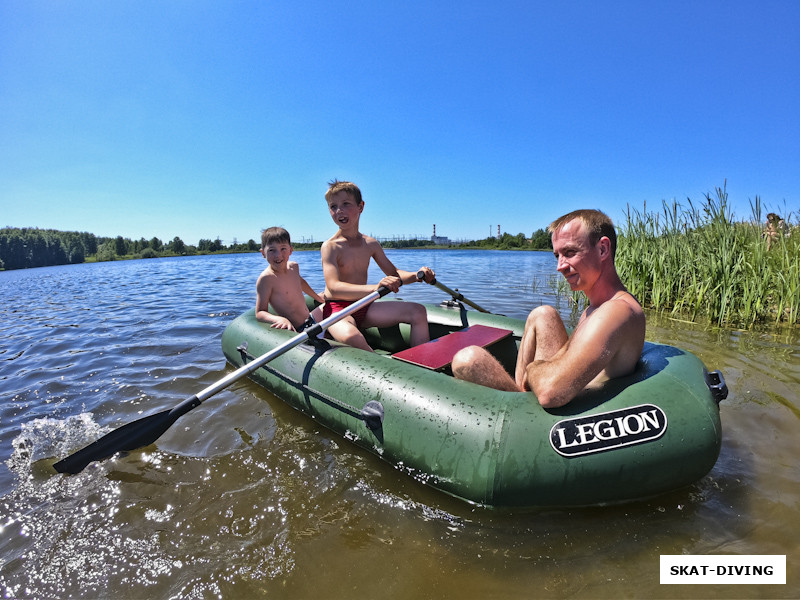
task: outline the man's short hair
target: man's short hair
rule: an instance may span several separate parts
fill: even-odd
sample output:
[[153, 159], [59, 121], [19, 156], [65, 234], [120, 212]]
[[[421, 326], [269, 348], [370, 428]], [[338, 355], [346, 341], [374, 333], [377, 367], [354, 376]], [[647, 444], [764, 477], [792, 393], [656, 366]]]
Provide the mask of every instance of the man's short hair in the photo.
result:
[[598, 210], [592, 209], [580, 209], [569, 213], [560, 217], [554, 221], [548, 226], [547, 230], [551, 235], [571, 221], [577, 219], [581, 220], [589, 232], [589, 239], [593, 246], [604, 236], [608, 237], [611, 243], [611, 254], [614, 259], [617, 245], [617, 235], [612, 220], [604, 213]]
[[281, 227], [271, 227], [262, 231], [261, 239], [262, 241], [262, 248], [266, 248], [268, 245], [285, 243], [291, 245], [290, 233], [285, 229]]
[[351, 182], [345, 181], [340, 181], [335, 179], [329, 182], [329, 187], [325, 195], [325, 199], [329, 202], [335, 194], [343, 191], [352, 195], [359, 206], [363, 201], [361, 192], [357, 185]]

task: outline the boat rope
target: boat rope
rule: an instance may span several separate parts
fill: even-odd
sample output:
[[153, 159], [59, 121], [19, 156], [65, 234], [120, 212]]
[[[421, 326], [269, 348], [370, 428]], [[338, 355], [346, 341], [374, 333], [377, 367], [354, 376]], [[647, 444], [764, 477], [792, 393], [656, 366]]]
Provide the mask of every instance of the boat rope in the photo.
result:
[[[348, 404], [310, 387], [306, 384], [279, 371], [269, 364], [264, 364], [260, 368], [295, 388], [301, 390], [308, 396], [313, 397], [353, 417], [364, 421], [368, 428], [373, 431], [379, 430], [382, 426], [384, 415], [384, 409], [379, 401], [369, 401], [360, 409]], [[245, 341], [237, 347], [244, 363], [256, 358], [247, 351], [247, 342]]]

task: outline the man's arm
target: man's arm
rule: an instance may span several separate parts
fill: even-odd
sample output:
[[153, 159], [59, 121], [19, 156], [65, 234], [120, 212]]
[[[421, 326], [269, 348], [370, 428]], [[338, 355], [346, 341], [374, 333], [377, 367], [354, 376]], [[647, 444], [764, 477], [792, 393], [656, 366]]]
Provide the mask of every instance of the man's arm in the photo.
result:
[[644, 317], [638, 314], [625, 302], [610, 301], [597, 308], [591, 316], [584, 318], [578, 326], [569, 341], [551, 359], [533, 361], [527, 368], [527, 382], [543, 407], [550, 408], [562, 406], [568, 403], [602, 372], [608, 368], [626, 345], [637, 344], [640, 351], [644, 338]]

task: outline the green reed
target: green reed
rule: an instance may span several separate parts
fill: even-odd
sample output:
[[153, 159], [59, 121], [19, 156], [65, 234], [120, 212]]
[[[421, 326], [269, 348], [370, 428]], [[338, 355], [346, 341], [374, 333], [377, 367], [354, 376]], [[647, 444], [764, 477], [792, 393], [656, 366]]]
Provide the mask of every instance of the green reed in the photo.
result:
[[542, 274], [534, 277], [531, 283], [531, 289], [534, 295], [547, 296], [552, 298], [554, 308], [563, 316], [568, 327], [575, 327], [583, 310], [588, 306], [588, 300], [583, 292], [574, 292], [561, 274]]
[[620, 227], [616, 264], [623, 282], [645, 307], [688, 316], [693, 319], [705, 318], [716, 324], [749, 327], [763, 323], [786, 323], [797, 325], [800, 320], [800, 228], [791, 213], [784, 216], [789, 232], [777, 238], [768, 251], [760, 197], [751, 202], [752, 217], [750, 221], [735, 221], [724, 187], [716, 189], [716, 197], [707, 194], [699, 206], [688, 199], [686, 205], [664, 201], [660, 212], [648, 211], [645, 204], [643, 212], [628, 207], [625, 224]]

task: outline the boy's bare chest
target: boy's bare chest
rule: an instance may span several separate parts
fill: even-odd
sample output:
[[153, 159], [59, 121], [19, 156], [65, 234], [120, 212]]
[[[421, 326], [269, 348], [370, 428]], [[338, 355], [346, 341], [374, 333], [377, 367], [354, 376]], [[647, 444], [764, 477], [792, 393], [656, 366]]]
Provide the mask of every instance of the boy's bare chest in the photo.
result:
[[272, 296], [289, 297], [296, 293], [297, 290], [300, 286], [300, 281], [299, 274], [295, 271], [290, 269], [286, 272], [276, 276], [274, 275], [271, 283], [272, 291]]
[[349, 278], [354, 276], [358, 279], [366, 279], [368, 269], [371, 258], [371, 254], [366, 246], [354, 247], [350, 247], [347, 245], [343, 245], [337, 248], [336, 255], [336, 262], [341, 276]]

